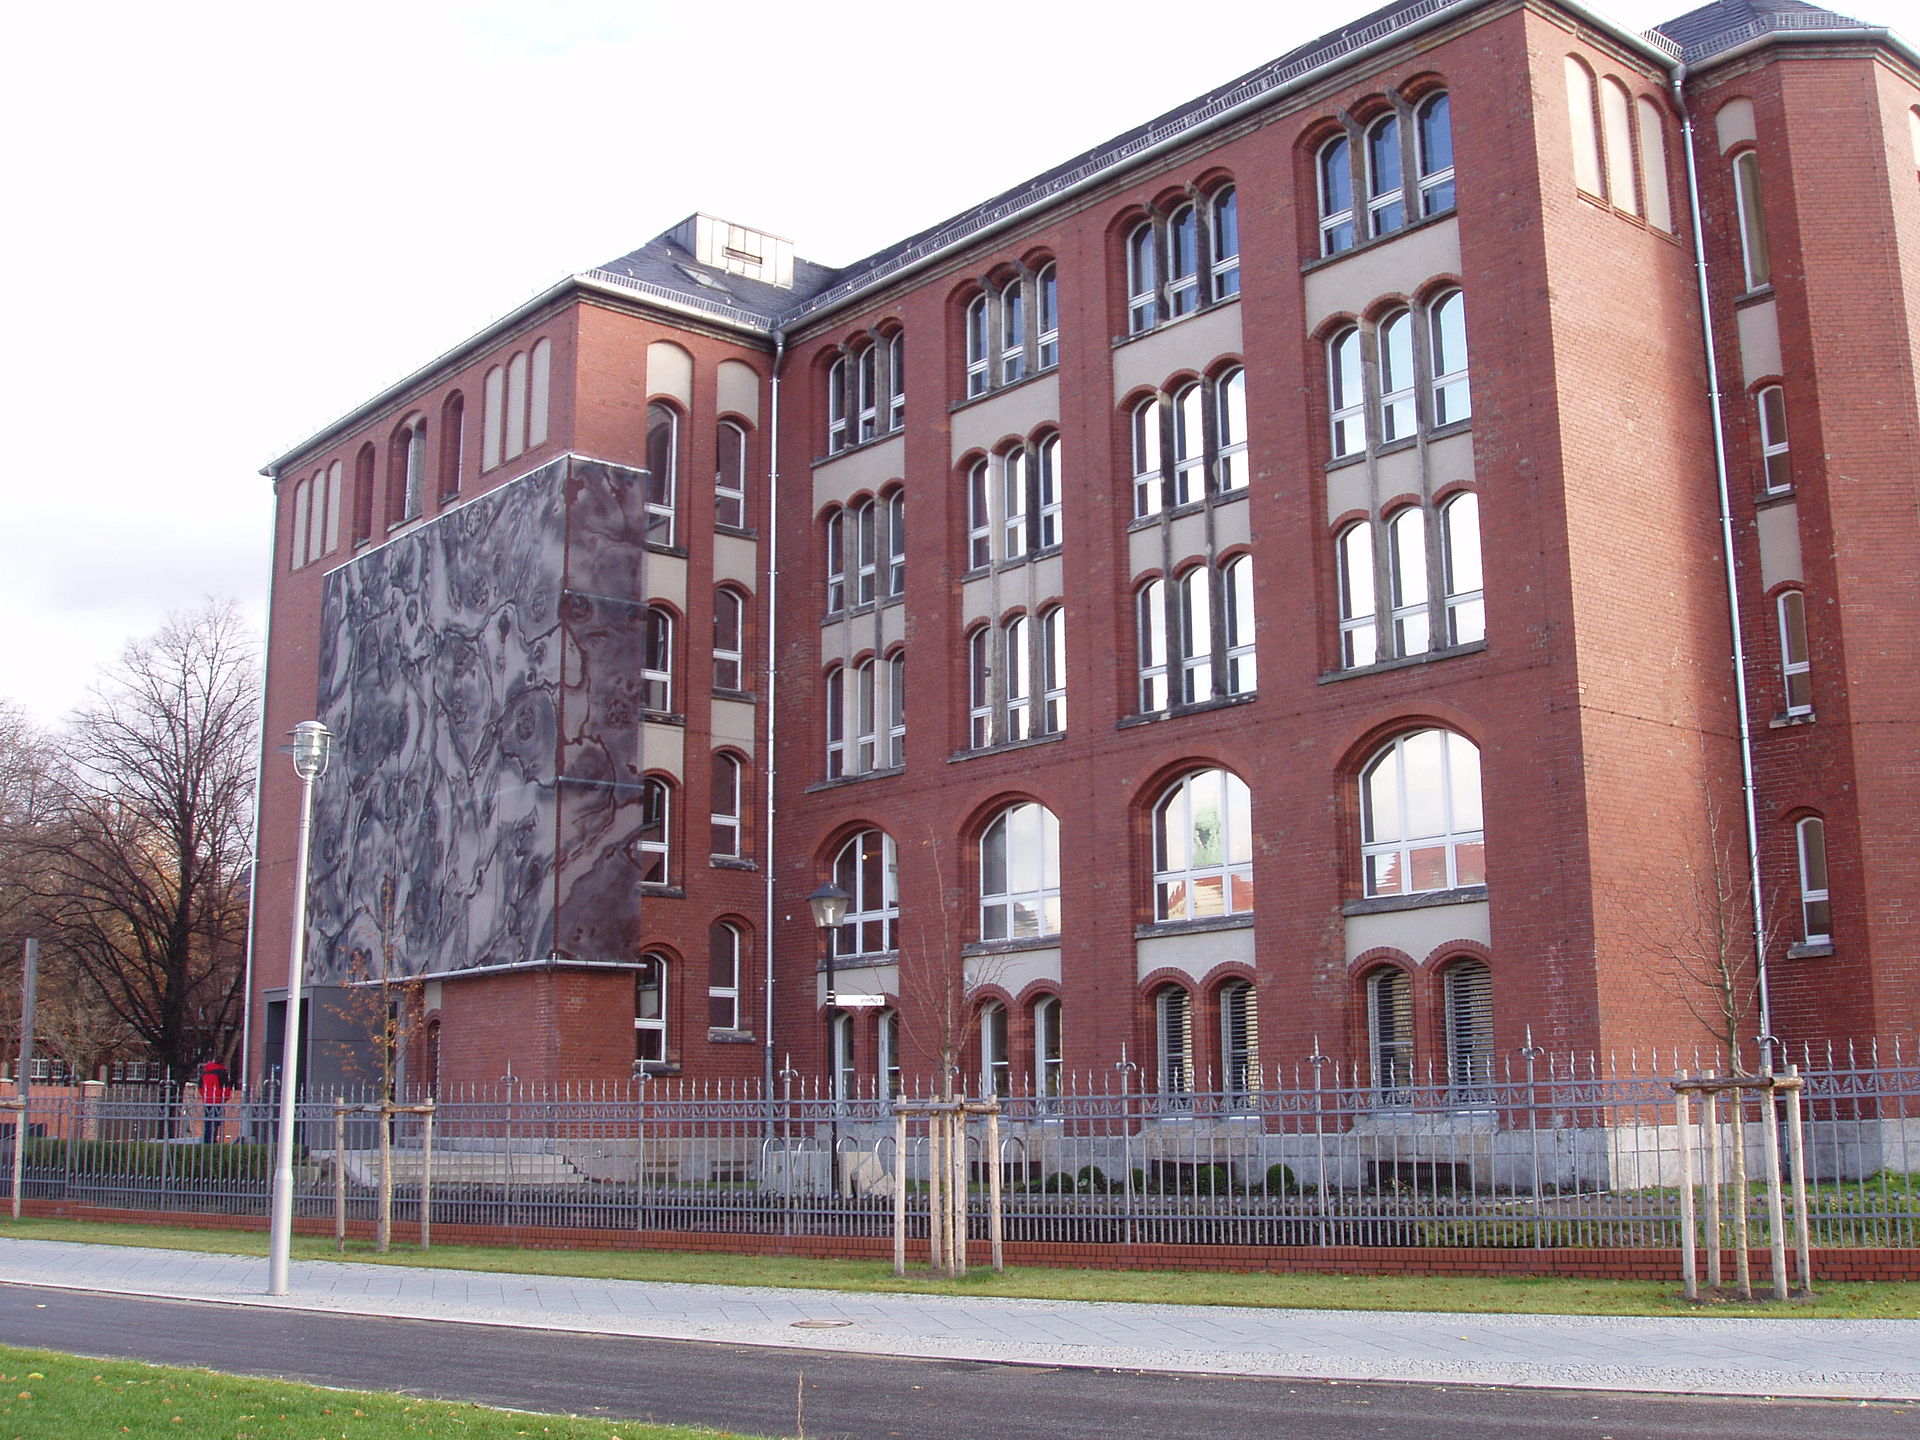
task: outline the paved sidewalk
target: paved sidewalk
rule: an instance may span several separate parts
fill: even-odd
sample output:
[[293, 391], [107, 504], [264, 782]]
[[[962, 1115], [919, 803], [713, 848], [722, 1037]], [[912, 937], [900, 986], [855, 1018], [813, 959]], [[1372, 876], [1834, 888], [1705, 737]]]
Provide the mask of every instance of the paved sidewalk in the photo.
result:
[[0, 1282], [187, 1300], [594, 1333], [933, 1358], [1178, 1372], [1689, 1393], [1920, 1400], [1920, 1320], [1554, 1317], [1263, 1309], [903, 1295], [598, 1280], [312, 1261], [294, 1263], [288, 1297], [268, 1297], [264, 1258], [0, 1238]]

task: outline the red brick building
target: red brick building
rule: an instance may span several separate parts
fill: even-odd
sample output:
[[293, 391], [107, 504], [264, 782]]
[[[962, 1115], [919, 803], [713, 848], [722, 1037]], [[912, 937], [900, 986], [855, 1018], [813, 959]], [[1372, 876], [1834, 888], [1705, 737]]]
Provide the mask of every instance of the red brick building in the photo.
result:
[[[272, 747], [316, 713], [340, 738], [317, 798], [310, 1079], [331, 1079], [351, 1057], [353, 982], [401, 978], [416, 1082], [623, 1079], [638, 1070], [747, 1079], [786, 1065], [860, 1089], [953, 1060], [973, 1086], [1028, 1086], [1132, 1062], [1150, 1086], [1239, 1088], [1262, 1068], [1328, 1055], [1389, 1088], [1416, 1073], [1461, 1078], [1528, 1044], [1578, 1052], [1909, 1033], [1920, 1016], [1920, 729], [1902, 703], [1920, 636], [1920, 405], [1920, 56], [1885, 31], [1788, 0], [1720, 0], [1640, 37], [1554, 0], [1409, 0], [1380, 11], [845, 271], [807, 265], [783, 239], [698, 215], [626, 257], [562, 282], [271, 465], [279, 502], [254, 979], [256, 1065], [277, 1065], [298, 783]], [[829, 981], [805, 897], [831, 878], [851, 896]]]

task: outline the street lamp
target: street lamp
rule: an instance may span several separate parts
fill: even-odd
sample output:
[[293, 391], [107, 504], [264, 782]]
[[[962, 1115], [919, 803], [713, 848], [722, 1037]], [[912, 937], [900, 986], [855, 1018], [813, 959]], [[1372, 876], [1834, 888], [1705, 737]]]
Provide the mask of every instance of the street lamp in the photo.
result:
[[293, 731], [292, 762], [302, 784], [294, 884], [294, 903], [280, 1072], [279, 1117], [270, 1235], [269, 1295], [287, 1295], [292, 1220], [294, 1132], [304, 960], [313, 781], [326, 770], [333, 736], [320, 721], [301, 721]]
[[825, 974], [828, 1021], [828, 1055], [830, 1071], [830, 1094], [833, 1106], [830, 1117], [830, 1187], [837, 1196], [839, 1191], [838, 1136], [839, 1105], [843, 1098], [841, 1078], [842, 1073], [837, 1016], [834, 931], [842, 924], [851, 896], [829, 879], [807, 897], [816, 925], [826, 940]]

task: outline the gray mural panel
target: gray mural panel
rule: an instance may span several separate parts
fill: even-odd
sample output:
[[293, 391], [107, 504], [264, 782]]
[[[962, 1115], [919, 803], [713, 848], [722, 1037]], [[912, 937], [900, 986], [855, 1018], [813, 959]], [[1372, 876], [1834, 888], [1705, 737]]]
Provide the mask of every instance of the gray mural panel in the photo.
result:
[[[334, 761], [316, 788], [311, 913], [311, 962], [316, 979], [430, 975], [480, 967], [541, 962], [559, 953], [594, 959], [619, 959], [634, 922], [631, 792], [640, 770], [638, 727], [619, 724], [619, 695], [635, 686], [639, 528], [629, 513], [639, 496], [632, 473], [565, 459], [489, 492], [366, 553], [327, 576], [317, 712], [336, 734]], [[574, 594], [567, 587], [570, 564], [609, 592]]]

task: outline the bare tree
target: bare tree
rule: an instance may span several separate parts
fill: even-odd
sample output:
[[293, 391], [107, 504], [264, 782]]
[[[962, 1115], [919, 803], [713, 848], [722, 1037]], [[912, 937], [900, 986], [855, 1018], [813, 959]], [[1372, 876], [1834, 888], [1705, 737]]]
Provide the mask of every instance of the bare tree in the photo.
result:
[[35, 926], [72, 964], [115, 1017], [182, 1081], [203, 1056], [231, 1057], [240, 1024], [259, 695], [256, 648], [231, 602], [209, 602], [204, 608], [172, 616], [153, 637], [131, 643], [70, 721], [43, 817], [32, 828], [31, 900]]

